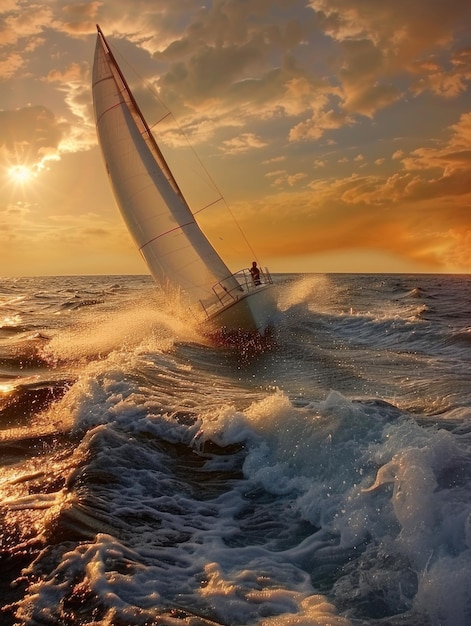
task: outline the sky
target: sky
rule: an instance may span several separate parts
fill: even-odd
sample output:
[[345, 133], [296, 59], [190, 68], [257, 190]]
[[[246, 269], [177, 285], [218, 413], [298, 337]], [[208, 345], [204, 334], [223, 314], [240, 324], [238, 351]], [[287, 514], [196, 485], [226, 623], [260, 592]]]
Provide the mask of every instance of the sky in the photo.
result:
[[[96, 37], [96, 23], [100, 25], [148, 121], [162, 145], [190, 203], [215, 247], [233, 271], [249, 266], [253, 256], [273, 272], [344, 272], [471, 273], [471, 2], [467, 0], [151, 0], [96, 0], [70, 3], [63, 0], [0, 0], [0, 276], [111, 274], [140, 274], [148, 272], [126, 229], [113, 198], [97, 142], [92, 104], [91, 73]], [[191, 159], [197, 154], [225, 201], [201, 210], [212, 202], [189, 180], [192, 173], [200, 182], [204, 178]], [[235, 241], [238, 230], [244, 232], [248, 247]]]

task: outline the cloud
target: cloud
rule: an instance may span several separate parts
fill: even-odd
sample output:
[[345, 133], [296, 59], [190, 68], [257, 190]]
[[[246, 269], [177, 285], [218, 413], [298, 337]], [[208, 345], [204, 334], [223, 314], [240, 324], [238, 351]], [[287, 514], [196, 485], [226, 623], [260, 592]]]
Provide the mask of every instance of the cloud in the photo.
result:
[[[16, 202], [7, 202], [4, 192], [0, 201], [0, 247], [3, 253], [2, 270], [4, 275], [16, 274], [29, 275], [58, 274], [58, 268], [64, 273], [79, 274], [88, 271], [95, 274], [97, 270], [96, 262], [101, 262], [102, 271], [112, 273], [119, 266], [123, 273], [131, 271], [140, 272], [146, 271], [131, 240], [122, 223], [92, 212], [77, 212], [72, 215], [46, 214], [40, 204], [26, 201]], [[105, 251], [105, 257], [99, 261]]]
[[19, 53], [11, 53], [4, 61], [0, 61], [0, 79], [7, 79], [11, 78], [15, 75], [19, 68], [23, 67], [23, 59]]
[[417, 96], [429, 91], [434, 94], [449, 99], [455, 98], [465, 92], [471, 79], [471, 48], [464, 48], [453, 53], [450, 58], [446, 67], [441, 60], [432, 56], [425, 60], [419, 60], [411, 65], [411, 72], [417, 75], [416, 81], [411, 85], [411, 92]]
[[471, 148], [471, 111], [461, 115], [459, 121], [451, 126], [453, 133], [449, 143], [449, 147], [460, 149], [467, 149]]
[[462, 0], [450, 0], [445, 4], [440, 0], [416, 0], [412, 6], [407, 0], [397, 0], [393, 2], [379, 2], [368, 0], [359, 3], [355, 0], [310, 0], [310, 5], [318, 14], [323, 23], [323, 28], [328, 35], [337, 41], [357, 40], [366, 39], [372, 42], [376, 48], [383, 48], [386, 60], [394, 53], [388, 62], [394, 68], [401, 66], [405, 59], [415, 58], [432, 46], [446, 47], [453, 39], [454, 31], [464, 26], [466, 17], [470, 15], [471, 9], [468, 4], [463, 4]]
[[[148, 77], [162, 99], [178, 118], [183, 129], [200, 129], [199, 139], [207, 141], [226, 125], [246, 125], [257, 120], [259, 137], [266, 142], [269, 124], [274, 118], [291, 120], [285, 131], [290, 142], [316, 141], [325, 135], [356, 124], [358, 114], [373, 118], [380, 109], [391, 106], [406, 95], [394, 80], [409, 72], [413, 79], [411, 89], [415, 95], [426, 89], [441, 89], [432, 85], [432, 74], [426, 79], [418, 55], [432, 52], [431, 48], [449, 40], [460, 15], [457, 0], [451, 0], [450, 12], [441, 11], [438, 4], [434, 5], [443, 20], [425, 9], [424, 0], [418, 2], [424, 10], [412, 9], [402, 0], [394, 4], [367, 2], [360, 5], [352, 0], [315, 0], [283, 3], [283, 10], [278, 11], [265, 0], [254, 0], [249, 4], [235, 0], [205, 5], [183, 0], [177, 4], [158, 0], [152, 2], [137, 0], [131, 10], [127, 4], [118, 0], [111, 5], [96, 1], [60, 5], [53, 2], [46, 6], [32, 4], [22, 14], [15, 3], [9, 2], [6, 22], [15, 37], [38, 37], [47, 25], [59, 32], [77, 37], [94, 31], [94, 22], [103, 20], [106, 33], [127, 39], [127, 49], [132, 43], [140, 52]], [[83, 69], [74, 85], [65, 77], [68, 69], [55, 64], [47, 73], [48, 79], [62, 75], [66, 78], [60, 89], [69, 91], [66, 100], [72, 114], [84, 120], [89, 77]], [[465, 50], [455, 50], [453, 63], [457, 73], [455, 87], [442, 88], [441, 93], [457, 93], [465, 84], [469, 63]], [[327, 36], [336, 44], [329, 56], [329, 68], [320, 68], [308, 48]], [[10, 77], [19, 67], [28, 68], [28, 58], [12, 52], [0, 71]], [[78, 121], [71, 120], [71, 129]]]
[[[450, 127], [451, 134], [447, 142], [438, 147], [428, 148], [417, 148], [407, 155], [403, 156], [401, 160], [405, 170], [409, 172], [432, 172], [433, 179], [427, 179], [424, 174], [423, 186], [428, 185], [431, 193], [458, 195], [469, 193], [469, 179], [471, 179], [471, 112], [460, 115], [459, 121]], [[437, 176], [437, 171], [442, 173]]]
[[252, 133], [243, 133], [229, 140], [224, 141], [221, 148], [225, 154], [236, 154], [246, 152], [255, 148], [258, 149], [265, 147], [267, 144], [254, 134]]
[[[437, 271], [445, 269], [466, 271], [471, 264], [470, 242], [471, 228], [463, 223], [462, 209], [448, 207], [447, 213], [433, 200], [420, 202], [418, 208], [413, 200], [399, 204], [400, 192], [407, 185], [406, 181], [390, 181], [390, 188], [396, 187], [396, 197], [388, 201], [385, 194], [379, 203], [372, 202], [371, 193], [378, 192], [384, 181], [368, 177], [352, 177], [351, 179], [332, 181], [319, 181], [313, 185], [310, 193], [304, 191], [273, 195], [245, 208], [241, 205], [234, 207], [239, 216], [245, 214], [247, 218], [240, 218], [242, 226], [257, 234], [257, 247], [262, 257], [276, 257], [309, 256], [323, 253], [374, 250], [394, 255]], [[279, 232], [283, 232], [283, 246], [279, 245]]]
[[289, 134], [289, 140], [293, 142], [304, 140], [316, 140], [322, 137], [326, 130], [338, 129], [346, 125], [353, 124], [353, 119], [344, 113], [331, 110], [324, 110], [321, 108], [313, 113], [311, 118], [298, 124], [292, 128]]
[[[3, 0], [0, 9], [0, 73], [3, 109], [0, 113], [0, 159], [7, 165], [23, 161], [35, 163], [61, 157], [58, 177], [40, 208], [45, 215], [57, 191], [77, 190], [50, 218], [36, 223], [55, 232], [57, 247], [63, 235], [85, 234], [85, 223], [69, 224], [69, 230], [55, 218], [62, 212], [73, 213], [91, 201], [94, 212], [115, 210], [103, 191], [99, 203], [95, 193], [98, 177], [84, 163], [99, 163], [98, 151], [83, 152], [97, 146], [91, 106], [90, 70], [93, 54], [95, 23], [101, 24], [122, 65], [151, 124], [164, 116], [141, 85], [146, 81], [176, 116], [181, 127], [204, 158], [209, 155], [235, 199], [248, 232], [257, 232], [265, 251], [275, 254], [311, 254], [320, 251], [381, 248], [409, 259], [419, 259], [434, 267], [469, 264], [469, 218], [471, 167], [471, 116], [468, 98], [471, 75], [471, 51], [466, 30], [470, 22], [471, 4], [458, 0], [398, 0], [380, 3], [376, 0], [267, 0], [208, 2], [153, 0], [66, 3], [55, 0], [46, 3]], [[181, 153], [182, 139], [166, 121], [157, 127], [157, 134]], [[39, 210], [32, 204], [9, 204], [7, 224], [15, 224], [27, 210]], [[103, 233], [112, 231], [111, 218], [96, 226]], [[140, 69], [135, 80], [127, 63]], [[92, 201], [86, 192], [86, 184], [93, 187]], [[280, 253], [280, 232], [284, 243]]]
[[[258, 233], [263, 255], [280, 257], [296, 255], [305, 256], [330, 252], [376, 250], [389, 253], [433, 270], [468, 271], [471, 266], [471, 224], [469, 218], [469, 207], [471, 203], [471, 113], [463, 113], [455, 124], [450, 125], [448, 137], [440, 146], [416, 148], [408, 153], [400, 149], [391, 156], [393, 160], [400, 163], [401, 168], [388, 175], [369, 174], [319, 178], [308, 183], [309, 192], [299, 190], [270, 196], [252, 205], [250, 210], [241, 203], [238, 209], [241, 223]], [[269, 172], [268, 176], [278, 189], [289, 179], [287, 169]], [[283, 248], [279, 247], [276, 232], [283, 232]], [[360, 154], [354, 159], [363, 164], [365, 156]]]
[[44, 107], [40, 106], [33, 106], [13, 111], [0, 111], [0, 155], [6, 165], [26, 164], [31, 165], [38, 164], [51, 157], [52, 154], [57, 154], [61, 140], [68, 130], [68, 125], [55, 117], [53, 113]]
[[51, 24], [53, 12], [51, 8], [40, 4], [31, 4], [25, 8], [19, 3], [5, 2], [0, 10], [0, 15], [4, 16], [0, 23], [0, 47], [4, 47], [14, 45], [26, 38], [34, 37], [40, 35], [45, 27]]
[[60, 15], [61, 30], [73, 35], [88, 34], [94, 26], [95, 20], [99, 13], [100, 8], [104, 5], [102, 1], [94, 0], [96, 1], [80, 2], [73, 3], [63, 6]]
[[280, 188], [288, 186], [289, 187], [293, 187], [297, 185], [300, 181], [305, 180], [308, 176], [306, 173], [302, 172], [291, 174], [285, 170], [276, 170], [278, 171], [273, 171], [266, 174], [266, 178], [272, 179], [272, 186]]
[[[134, 32], [136, 24], [142, 22], [142, 16], [132, 18], [126, 30], [142, 48], [153, 52], [154, 69], [159, 73], [151, 80], [165, 103], [178, 117], [184, 127], [198, 124], [199, 119], [216, 118], [220, 129], [227, 123], [246, 124], [254, 120], [269, 122], [273, 119], [298, 116], [310, 111], [320, 97], [336, 90], [324, 78], [312, 71], [306, 42], [315, 21], [313, 12], [301, 2], [289, 3], [285, 6], [286, 13], [277, 11], [264, 0], [255, 0], [249, 4], [233, 0], [204, 7], [190, 3], [184, 7], [160, 2], [146, 4], [144, 12], [147, 25], [143, 25], [140, 37]], [[139, 15], [137, 7], [134, 16]]]
[[59, 147], [61, 152], [73, 152], [86, 149], [96, 145], [96, 138], [95, 125], [91, 108], [90, 87], [90, 72], [88, 63], [72, 63], [63, 70], [51, 70], [46, 77], [45, 81], [56, 86], [65, 96], [64, 100], [74, 118], [69, 128], [69, 132], [63, 138]]
[[286, 161], [286, 156], [280, 155], [273, 157], [268, 159], [263, 162], [264, 165], [270, 165], [274, 163], [279, 163], [285, 161]]
[[404, 151], [402, 150], [396, 150], [393, 154], [391, 158], [395, 160], [397, 159], [401, 159], [404, 155]]
[[[317, 14], [323, 30], [339, 47], [332, 66], [340, 80], [343, 93], [342, 107], [351, 114], [356, 113], [372, 117], [377, 111], [405, 97], [408, 88], [415, 96], [427, 89], [448, 98], [461, 94], [470, 78], [469, 49], [453, 50], [450, 46], [455, 34], [471, 15], [471, 5], [455, 0], [445, 3], [438, 0], [418, 0], [412, 5], [404, 0], [393, 2], [376, 2], [369, 0], [359, 3], [354, 0], [311, 0], [310, 5]], [[402, 83], [393, 83], [402, 77]], [[404, 83], [404, 79], [409, 79], [410, 83]]]

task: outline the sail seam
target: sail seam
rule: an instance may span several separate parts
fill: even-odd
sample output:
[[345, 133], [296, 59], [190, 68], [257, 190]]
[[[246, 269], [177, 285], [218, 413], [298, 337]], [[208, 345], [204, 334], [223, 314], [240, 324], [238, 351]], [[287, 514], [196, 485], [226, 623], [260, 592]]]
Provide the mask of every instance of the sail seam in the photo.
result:
[[103, 112], [97, 119], [97, 123], [109, 112], [114, 109], [121, 106], [125, 105], [125, 103], [124, 102], [120, 102], [116, 104], [103, 111]]
[[196, 222], [192, 221], [181, 225], [161, 233], [147, 242], [141, 246], [140, 246], [139, 250], [142, 250], [144, 247], [162, 237], [175, 231], [183, 229], [184, 227], [193, 225]]

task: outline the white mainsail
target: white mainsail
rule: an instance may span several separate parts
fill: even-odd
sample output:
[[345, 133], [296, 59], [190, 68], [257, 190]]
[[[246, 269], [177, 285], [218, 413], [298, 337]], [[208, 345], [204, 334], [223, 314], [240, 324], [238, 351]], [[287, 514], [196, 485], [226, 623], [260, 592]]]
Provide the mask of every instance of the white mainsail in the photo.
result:
[[193, 310], [196, 315], [211, 315], [214, 309], [230, 306], [245, 292], [240, 282], [227, 267], [198, 226], [155, 140], [99, 27], [93, 69], [93, 98], [97, 132], [107, 170], [118, 206], [133, 238], [155, 280], [162, 286], [169, 284], [180, 289], [186, 295], [189, 305], [197, 305]]

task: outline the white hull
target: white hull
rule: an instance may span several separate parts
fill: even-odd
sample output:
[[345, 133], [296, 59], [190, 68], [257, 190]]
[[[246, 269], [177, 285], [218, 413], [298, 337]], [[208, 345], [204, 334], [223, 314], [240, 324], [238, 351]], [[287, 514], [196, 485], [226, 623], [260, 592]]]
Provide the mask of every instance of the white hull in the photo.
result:
[[274, 322], [274, 313], [277, 309], [276, 305], [275, 288], [273, 284], [266, 284], [258, 287], [240, 296], [240, 298], [220, 310], [209, 318], [207, 323], [213, 332], [231, 333], [235, 328], [238, 332], [247, 333], [257, 333], [263, 337]]

